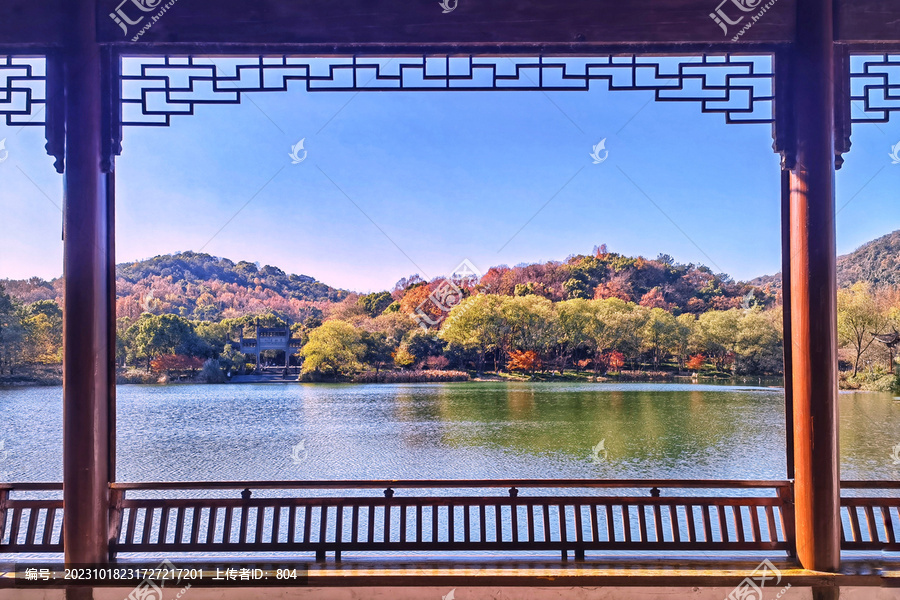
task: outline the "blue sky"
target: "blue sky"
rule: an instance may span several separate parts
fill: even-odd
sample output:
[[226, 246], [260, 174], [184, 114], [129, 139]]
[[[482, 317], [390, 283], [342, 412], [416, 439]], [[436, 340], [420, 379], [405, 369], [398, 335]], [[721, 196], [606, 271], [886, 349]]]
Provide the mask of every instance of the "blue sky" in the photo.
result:
[[[698, 104], [654, 102], [650, 92], [607, 92], [599, 85], [589, 92], [465, 92], [267, 93], [250, 95], [238, 106], [199, 106], [194, 117], [174, 117], [170, 127], [126, 127], [123, 154], [117, 161], [118, 262], [187, 249], [278, 266], [289, 272], [309, 274], [331, 285], [364, 291], [388, 288], [400, 278], [417, 272], [429, 278], [448, 273], [466, 257], [482, 270], [494, 265], [561, 259], [605, 242], [612, 251], [653, 258], [664, 251], [682, 262], [703, 263], [743, 280], [780, 270], [778, 162], [768, 125], [725, 125], [723, 115], [702, 114]], [[45, 153], [42, 129], [0, 126], [0, 139], [7, 138], [8, 159], [0, 164], [0, 207], [7, 225], [0, 243], [0, 278], [51, 277], [61, 274], [60, 211], [63, 184]], [[889, 124], [855, 126], [852, 150], [837, 178], [838, 250], [843, 253], [900, 227], [900, 165], [892, 165], [888, 152], [900, 139], [900, 120]], [[591, 147], [605, 137], [609, 159], [592, 165]], [[293, 165], [288, 152], [304, 137], [307, 160]]]

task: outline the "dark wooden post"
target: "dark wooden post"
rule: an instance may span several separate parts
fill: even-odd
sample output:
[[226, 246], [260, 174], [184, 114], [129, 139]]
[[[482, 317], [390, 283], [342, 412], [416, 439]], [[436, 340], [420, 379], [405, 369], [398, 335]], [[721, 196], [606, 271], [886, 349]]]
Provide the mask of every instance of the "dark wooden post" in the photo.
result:
[[68, 21], [65, 53], [66, 155], [64, 233], [65, 246], [64, 265], [64, 407], [63, 446], [64, 508], [63, 531], [66, 564], [108, 562], [110, 453], [109, 420], [110, 395], [109, 266], [111, 258], [109, 219], [108, 175], [104, 173], [101, 164], [102, 108], [101, 95], [101, 58], [95, 32], [96, 6], [93, 0], [66, 3]]
[[803, 567], [823, 571], [837, 571], [840, 561], [838, 408], [837, 399], [835, 203], [834, 198], [835, 141], [833, 71], [834, 63], [833, 0], [797, 0], [797, 39], [792, 52], [793, 108], [796, 148], [796, 163], [790, 178], [790, 289], [794, 459], [794, 495], [797, 555]]

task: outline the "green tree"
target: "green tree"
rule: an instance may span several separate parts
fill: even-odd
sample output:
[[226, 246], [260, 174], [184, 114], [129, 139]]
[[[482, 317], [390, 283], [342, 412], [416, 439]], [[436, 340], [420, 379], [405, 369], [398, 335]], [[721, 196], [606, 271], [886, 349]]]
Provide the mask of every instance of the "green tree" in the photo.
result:
[[886, 314], [880, 310], [871, 291], [869, 284], [863, 282], [859, 282], [847, 288], [838, 290], [837, 297], [837, 307], [838, 311], [837, 320], [838, 340], [841, 346], [849, 346], [853, 354], [854, 376], [858, 373], [862, 356], [874, 342], [873, 333], [881, 333], [888, 321]]
[[329, 320], [310, 332], [308, 341], [301, 351], [303, 359], [302, 374], [316, 373], [336, 377], [340, 375], [348, 375], [359, 371], [362, 367], [362, 362], [366, 349], [360, 330], [343, 321], [335, 320]]
[[498, 349], [500, 345], [501, 327], [502, 323], [499, 311], [502, 301], [500, 297], [488, 294], [480, 294], [466, 298], [454, 307], [443, 323], [438, 336], [443, 340], [457, 345], [467, 350], [475, 350], [478, 375], [483, 374], [485, 360], [487, 353]]
[[569, 358], [583, 349], [592, 347], [593, 338], [592, 334], [594, 322], [596, 315], [592, 302], [581, 298], [577, 298], [559, 302], [555, 305], [558, 317], [559, 339], [559, 345], [561, 357], [560, 373], [564, 368]]
[[384, 291], [361, 296], [357, 300], [357, 304], [365, 310], [370, 317], [376, 317], [382, 313], [393, 303], [393, 299], [390, 293]]
[[642, 346], [651, 353], [655, 369], [658, 368], [660, 363], [670, 352], [674, 352], [675, 346], [675, 337], [677, 326], [677, 322], [674, 316], [666, 310], [659, 308], [652, 308], [647, 315], [647, 319], [642, 330]]
[[5, 366], [9, 374], [13, 374], [15, 368], [20, 364], [22, 351], [26, 335], [26, 330], [23, 324], [23, 311], [20, 303], [6, 293], [5, 289], [0, 283], [0, 373]]
[[729, 359], [737, 353], [738, 338], [741, 313], [740, 309], [732, 309], [725, 311], [708, 311], [699, 317], [698, 324], [701, 343], [705, 350], [706, 355], [712, 360], [718, 370], [724, 371], [729, 363]]
[[780, 310], [764, 311], [759, 308], [754, 308], [741, 316], [737, 337], [735, 370], [740, 373], [758, 373], [762, 372], [773, 373], [783, 372], [783, 333]]
[[180, 316], [168, 314], [160, 315], [153, 315], [146, 313], [129, 329], [130, 336], [134, 341], [134, 358], [146, 360], [149, 372], [151, 359], [164, 354], [184, 354], [190, 356], [202, 356], [195, 353], [201, 349], [202, 345], [196, 335], [190, 322], [186, 319]]
[[513, 350], [532, 351], [539, 356], [543, 354], [558, 341], [558, 319], [554, 305], [549, 299], [540, 296], [530, 295], [519, 297], [503, 297], [500, 309], [505, 352]]
[[673, 339], [673, 350], [678, 364], [679, 370], [684, 370], [687, 361], [693, 352], [695, 347], [697, 327], [697, 319], [693, 314], [685, 313], [676, 317], [676, 324]]

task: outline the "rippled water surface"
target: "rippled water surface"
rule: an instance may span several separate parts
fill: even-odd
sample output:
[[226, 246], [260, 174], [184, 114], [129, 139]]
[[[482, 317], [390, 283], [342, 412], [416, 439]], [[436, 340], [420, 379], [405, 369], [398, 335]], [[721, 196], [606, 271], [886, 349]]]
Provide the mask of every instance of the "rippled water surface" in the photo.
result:
[[[122, 386], [118, 388], [117, 477], [120, 481], [417, 478], [785, 478], [784, 417], [781, 389], [676, 384], [465, 383], [459, 384], [347, 385], [218, 385]], [[0, 481], [60, 481], [62, 474], [61, 425], [61, 388], [0, 389]], [[893, 455], [900, 438], [900, 402], [886, 394], [841, 394], [841, 451], [843, 479], [898, 479], [900, 467]]]

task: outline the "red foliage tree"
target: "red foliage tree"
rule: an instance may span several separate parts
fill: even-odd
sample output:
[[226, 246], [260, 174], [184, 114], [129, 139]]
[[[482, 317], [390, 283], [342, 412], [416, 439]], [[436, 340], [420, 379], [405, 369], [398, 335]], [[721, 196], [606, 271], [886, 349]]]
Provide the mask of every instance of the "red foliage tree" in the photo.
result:
[[701, 353], [693, 356], [687, 361], [686, 366], [687, 369], [696, 371], [700, 371], [704, 365], [706, 361], [705, 355]]

